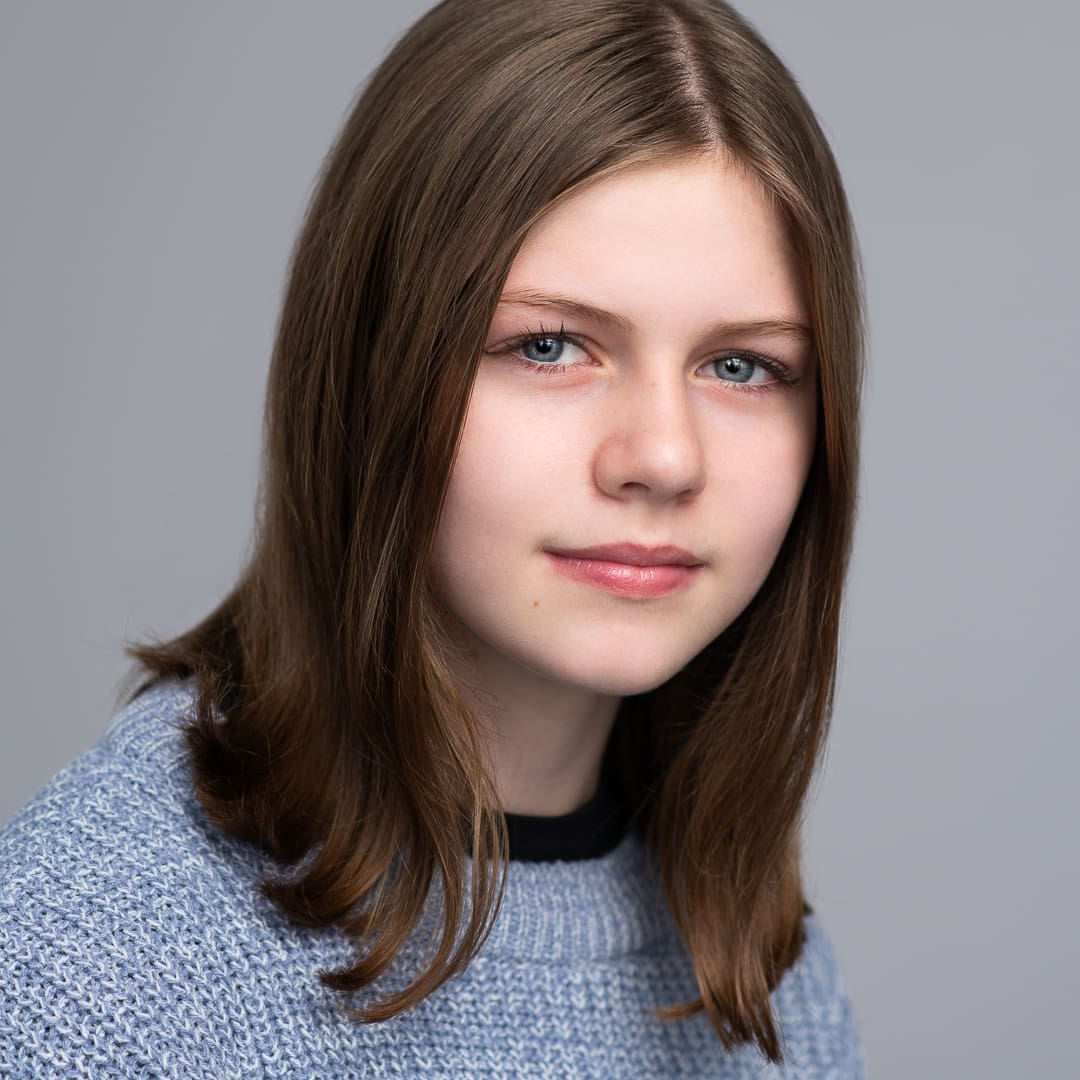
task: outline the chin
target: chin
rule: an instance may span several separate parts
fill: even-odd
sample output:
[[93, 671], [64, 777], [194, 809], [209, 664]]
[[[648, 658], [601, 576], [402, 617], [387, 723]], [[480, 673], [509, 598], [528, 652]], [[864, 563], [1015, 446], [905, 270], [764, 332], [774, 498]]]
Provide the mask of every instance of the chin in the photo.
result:
[[685, 665], [686, 660], [671, 661], [666, 664], [658, 663], [656, 657], [644, 663], [633, 662], [635, 658], [625, 656], [592, 658], [577, 656], [573, 662], [548, 673], [553, 680], [601, 694], [624, 697], [646, 693], [659, 687], [679, 671]]

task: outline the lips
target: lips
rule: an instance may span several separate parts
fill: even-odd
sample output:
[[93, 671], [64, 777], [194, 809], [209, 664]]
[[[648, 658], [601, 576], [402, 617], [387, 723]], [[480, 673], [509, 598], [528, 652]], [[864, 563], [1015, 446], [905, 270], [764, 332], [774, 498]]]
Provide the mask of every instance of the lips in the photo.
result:
[[684, 549], [674, 546], [647, 547], [630, 542], [577, 549], [548, 549], [545, 554], [556, 571], [562, 575], [581, 583], [626, 596], [659, 597], [684, 589], [690, 585], [703, 565], [702, 561]]
[[548, 549], [549, 553], [564, 558], [601, 561], [642, 567], [667, 565], [692, 567], [703, 565], [702, 561], [686, 550], [672, 545], [652, 547], [626, 542], [575, 549]]

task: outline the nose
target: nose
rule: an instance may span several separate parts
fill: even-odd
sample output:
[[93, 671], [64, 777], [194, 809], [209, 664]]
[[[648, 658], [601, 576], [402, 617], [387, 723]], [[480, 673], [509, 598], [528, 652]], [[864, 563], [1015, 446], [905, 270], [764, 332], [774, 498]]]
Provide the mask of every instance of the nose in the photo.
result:
[[631, 381], [605, 403], [610, 411], [595, 455], [593, 468], [595, 483], [608, 496], [624, 500], [638, 498], [659, 502], [690, 497], [703, 489], [706, 479], [705, 455], [691, 396], [683, 378], [674, 376]]

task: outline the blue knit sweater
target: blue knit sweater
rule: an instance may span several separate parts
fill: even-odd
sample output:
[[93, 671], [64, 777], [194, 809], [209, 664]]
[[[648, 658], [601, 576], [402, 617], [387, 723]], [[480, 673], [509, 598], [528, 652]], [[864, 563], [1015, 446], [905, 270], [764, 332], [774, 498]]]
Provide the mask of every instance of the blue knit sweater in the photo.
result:
[[[504, 902], [490, 939], [465, 973], [391, 1021], [367, 1026], [343, 1015], [341, 995], [320, 985], [316, 972], [343, 964], [351, 946], [337, 930], [305, 930], [290, 923], [255, 888], [270, 866], [267, 855], [210, 827], [194, 796], [179, 726], [193, 698], [191, 681], [154, 688], [117, 714], [101, 742], [62, 772], [0, 832], [0, 1077], [344, 1078], [349, 1077], [723, 1077], [856, 1078], [865, 1074], [853, 1009], [817, 913], [806, 916], [807, 946], [772, 995], [788, 1058], [782, 1070], [769, 1065], [753, 1045], [726, 1054], [703, 1013], [672, 1025], [651, 1016], [648, 1006], [683, 1002], [699, 996], [690, 963], [633, 829], [609, 855], [573, 862], [511, 862]], [[400, 989], [412, 980], [423, 950], [410, 942], [374, 990]]]

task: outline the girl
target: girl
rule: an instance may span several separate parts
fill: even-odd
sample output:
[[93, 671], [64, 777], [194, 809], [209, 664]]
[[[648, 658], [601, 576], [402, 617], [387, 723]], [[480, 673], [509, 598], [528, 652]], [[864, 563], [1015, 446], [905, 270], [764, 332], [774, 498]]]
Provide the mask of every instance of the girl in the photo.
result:
[[258, 536], [240, 581], [205, 621], [174, 640], [131, 645], [137, 684], [101, 743], [62, 774], [9, 824], [2, 844], [0, 1072], [18, 1076], [862, 1076], [853, 1009], [823, 927], [803, 896], [799, 830], [806, 794], [825, 743], [854, 505], [861, 330], [856, 255], [844, 194], [825, 140], [790, 75], [752, 29], [721, 0], [446, 0], [412, 28], [375, 73], [328, 156], [294, 253], [270, 373]]

